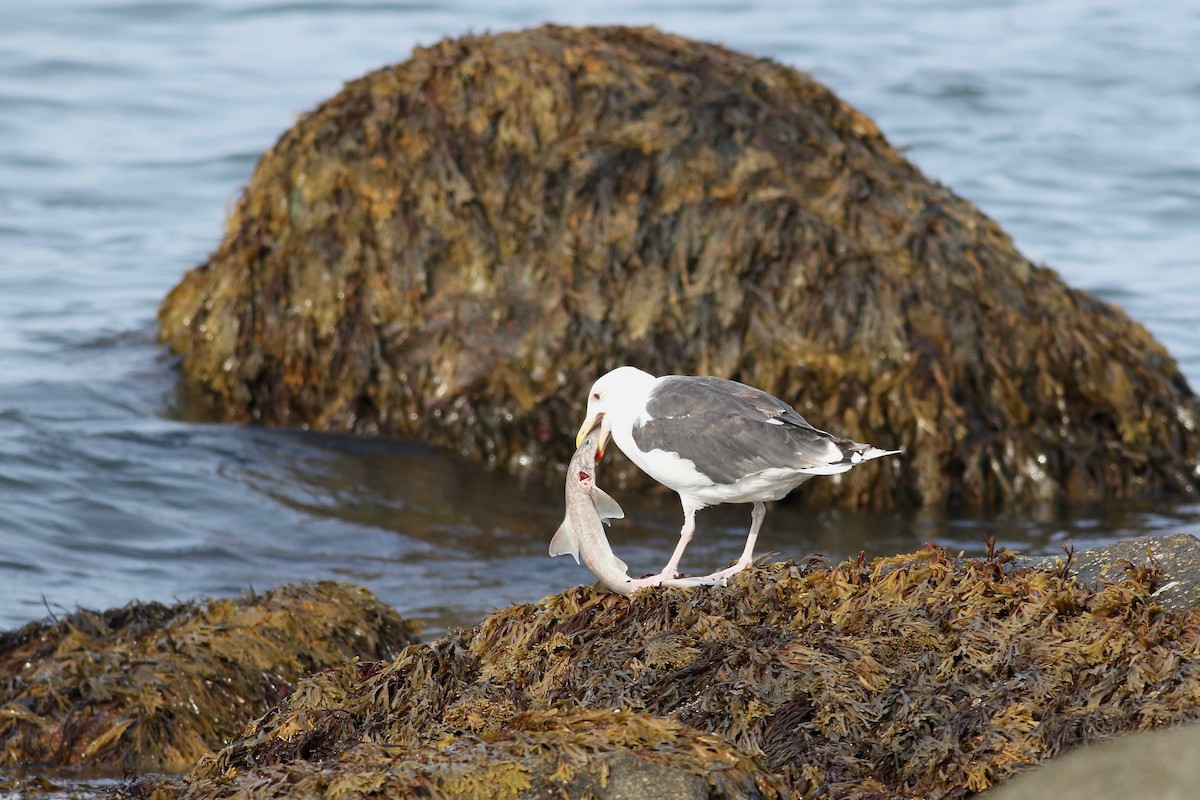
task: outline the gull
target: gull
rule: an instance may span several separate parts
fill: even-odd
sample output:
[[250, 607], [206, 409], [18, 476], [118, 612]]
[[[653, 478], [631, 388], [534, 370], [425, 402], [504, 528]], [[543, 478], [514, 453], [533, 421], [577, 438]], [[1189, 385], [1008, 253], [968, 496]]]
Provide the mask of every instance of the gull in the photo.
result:
[[598, 461], [610, 436], [619, 449], [641, 470], [679, 495], [685, 518], [677, 546], [660, 574], [630, 582], [631, 590], [676, 580], [679, 562], [694, 533], [696, 511], [721, 503], [752, 503], [751, 524], [744, 549], [734, 565], [701, 578], [684, 579], [695, 583], [721, 583], [752, 564], [755, 543], [769, 502], [778, 500], [813, 476], [839, 474], [874, 458], [901, 453], [842, 438], [813, 427], [790, 405], [760, 389], [719, 377], [670, 375], [657, 377], [633, 366], [622, 366], [600, 377], [590, 389], [584, 421], [577, 434], [577, 445], [598, 428]]

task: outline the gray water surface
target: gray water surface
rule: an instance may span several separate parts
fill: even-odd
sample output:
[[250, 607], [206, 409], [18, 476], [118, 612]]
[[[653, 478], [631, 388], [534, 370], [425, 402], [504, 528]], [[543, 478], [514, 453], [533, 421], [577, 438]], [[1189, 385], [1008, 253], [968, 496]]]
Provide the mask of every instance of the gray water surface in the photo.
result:
[[[870, 116], [922, 169], [998, 218], [1024, 253], [1057, 269], [1067, 281], [1121, 305], [1169, 347], [1193, 385], [1200, 383], [1200, 40], [1200, 5], [1062, 1], [762, 3], [631, 2], [517, 3], [499, 11], [484, 3], [50, 0], [6, 6], [0, 26], [0, 629], [73, 607], [232, 593], [302, 579], [338, 578], [365, 584], [406, 615], [426, 620], [433, 631], [475, 622], [492, 607], [536, 599], [591, 577], [568, 559], [548, 559], [545, 548], [562, 514], [561, 491], [499, 475], [457, 457], [409, 442], [208, 424], [195, 419], [169, 355], [154, 342], [154, 313], [163, 295], [219, 242], [226, 214], [260, 155], [293, 121], [347, 81], [445, 36], [558, 22], [650, 24], [786, 62], [811, 73]], [[803, 490], [768, 514], [760, 549], [786, 556], [884, 554], [934, 541], [980, 553], [986, 534], [1028, 552], [1055, 552], [1068, 539], [1083, 547], [1131, 534], [1200, 530], [1200, 505], [974, 518], [805, 512]], [[630, 519], [613, 527], [613, 546], [637, 573], [659, 569], [674, 545], [681, 514], [672, 497], [617, 495]], [[704, 511], [684, 566], [695, 573], [717, 568], [739, 553], [749, 509], [729, 507]]]

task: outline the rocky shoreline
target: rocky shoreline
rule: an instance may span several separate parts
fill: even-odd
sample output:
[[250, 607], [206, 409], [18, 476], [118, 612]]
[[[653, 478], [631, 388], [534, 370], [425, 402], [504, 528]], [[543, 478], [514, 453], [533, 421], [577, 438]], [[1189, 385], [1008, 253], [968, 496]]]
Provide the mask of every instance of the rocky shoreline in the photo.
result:
[[[840, 435], [906, 450], [906, 456], [812, 485], [810, 504], [849, 507], [996, 507], [1193, 495], [1200, 490], [1200, 405], [1170, 356], [1138, 322], [1021, 256], [995, 222], [905, 161], [870, 120], [797, 70], [650, 28], [544, 28], [447, 40], [355, 81], [299, 121], [261, 160], [215, 254], [185, 275], [160, 309], [160, 334], [219, 419], [414, 436], [500, 467], [559, 481], [588, 384], [608, 367], [633, 362], [653, 372], [717, 373], [765, 388]], [[430, 641], [363, 588], [328, 582], [227, 599], [80, 612], [0, 634], [0, 794], [177, 799], [387, 796], [549, 798], [964, 798], [1043, 773], [1036, 765], [1122, 734], [1173, 729], [1106, 742], [1101, 758], [1159, 789], [1179, 773], [1149, 756], [1191, 739], [1200, 708], [1200, 541], [1180, 533], [1041, 560], [1002, 552], [965, 560], [936, 547], [884, 558], [757, 564], [722, 587], [655, 588], [624, 598], [590, 585], [510, 608]], [[1088, 791], [1089, 800], [1133, 796], [1115, 780]], [[615, 482], [639, 481], [627, 465], [615, 465]]]
[[726, 588], [652, 589], [626, 599], [592, 586], [496, 611], [476, 626], [420, 643], [412, 626], [356, 587], [326, 583], [180, 607], [138, 606], [38, 623], [0, 636], [0, 655], [8, 675], [0, 701], [1, 787], [44, 794], [64, 773], [122, 767], [133, 777], [107, 789], [117, 796], [147, 798], [387, 796], [633, 798], [652, 785], [659, 797], [969, 797], [1074, 748], [1124, 733], [1173, 726], [1200, 718], [1200, 614], [1191, 597], [1164, 608], [1161, 589], [1200, 570], [1200, 540], [1182, 535], [1131, 540], [1079, 559], [1096, 571], [1082, 575], [1065, 556], [1036, 565], [1006, 552], [963, 561], [936, 547], [884, 559], [757, 565]]

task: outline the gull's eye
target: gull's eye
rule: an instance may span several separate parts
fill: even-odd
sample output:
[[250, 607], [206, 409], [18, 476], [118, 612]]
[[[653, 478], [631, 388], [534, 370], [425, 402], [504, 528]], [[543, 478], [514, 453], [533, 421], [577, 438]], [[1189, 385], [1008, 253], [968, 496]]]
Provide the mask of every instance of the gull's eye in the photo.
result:
[[599, 392], [595, 392], [591, 395], [593, 399], [598, 401], [601, 399], [601, 395]]

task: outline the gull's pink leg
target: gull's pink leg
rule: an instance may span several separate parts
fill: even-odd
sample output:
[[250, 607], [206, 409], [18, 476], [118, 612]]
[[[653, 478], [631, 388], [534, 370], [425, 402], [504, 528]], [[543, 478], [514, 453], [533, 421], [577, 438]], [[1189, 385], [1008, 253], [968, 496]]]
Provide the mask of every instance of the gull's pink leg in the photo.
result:
[[659, 585], [664, 581], [673, 579], [678, 575], [677, 568], [683, 553], [695, 532], [695, 509], [684, 507], [685, 519], [676, 548], [667, 564], [659, 574], [645, 578], [632, 580], [629, 585], [633, 589]]
[[711, 580], [716, 581], [722, 581], [747, 568], [753, 561], [753, 553], [758, 533], [765, 516], [765, 504], [761, 502], [754, 502], [752, 510], [752, 523], [743, 552], [736, 563], [732, 566], [699, 579], [705, 581]]

